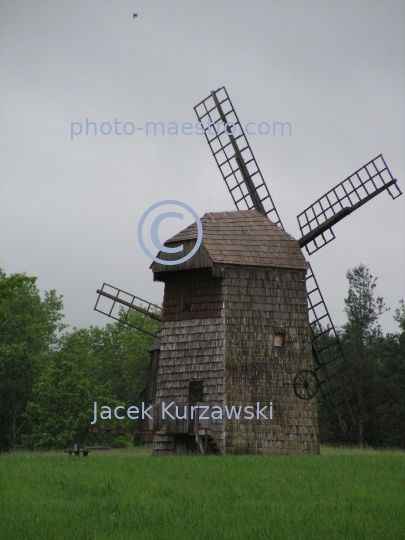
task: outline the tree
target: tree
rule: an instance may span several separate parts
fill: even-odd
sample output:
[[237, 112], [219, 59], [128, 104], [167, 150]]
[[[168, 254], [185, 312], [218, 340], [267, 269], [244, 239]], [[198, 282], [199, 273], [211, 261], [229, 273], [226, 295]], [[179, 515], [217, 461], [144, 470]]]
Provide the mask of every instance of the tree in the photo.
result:
[[373, 347], [382, 336], [381, 328], [378, 324], [378, 320], [381, 314], [388, 310], [385, 306], [383, 298], [379, 296], [375, 297], [375, 291], [377, 279], [372, 276], [365, 265], [361, 264], [346, 273], [349, 284], [348, 297], [344, 300], [345, 306], [344, 310], [347, 315], [347, 323], [343, 326], [342, 339], [345, 353], [354, 374], [359, 395], [360, 407], [358, 440], [360, 447], [364, 445], [366, 429], [368, 441], [376, 443], [378, 439], [378, 425], [376, 421], [378, 402], [381, 389], [377, 383], [379, 366], [373, 353]]
[[404, 300], [400, 300], [400, 308], [397, 308], [395, 314], [394, 319], [398, 324], [403, 333], [405, 332], [405, 304]]
[[63, 307], [61, 297], [57, 296], [54, 290], [45, 293], [42, 300], [35, 283], [37, 278], [27, 276], [23, 274], [13, 274], [8, 277], [0, 268], [0, 448], [15, 448], [26, 426], [26, 421], [22, 416], [31, 393], [32, 388], [39, 373], [46, 360], [46, 356], [56, 347], [58, 340], [57, 333], [66, 327], [61, 322], [63, 315], [61, 311]]
[[[22, 441], [29, 448], [60, 448], [78, 442], [106, 440], [106, 436], [96, 437], [88, 431], [91, 424], [94, 400], [105, 405], [137, 405], [140, 392], [146, 382], [149, 359], [148, 349], [153, 341], [152, 337], [120, 323], [107, 324], [105, 328], [76, 329], [63, 335], [59, 335], [67, 326], [62, 324], [62, 299], [53, 291], [45, 292], [42, 299], [36, 286], [36, 278], [20, 274], [7, 275], [0, 269], [0, 449], [14, 448]], [[144, 328], [153, 334], [157, 328], [157, 321], [146, 319]], [[130, 322], [140, 326], [142, 315], [136, 312], [130, 314]], [[134, 420], [130, 426], [121, 421], [119, 427], [134, 427]], [[108, 427], [115, 427], [110, 421]]]
[[344, 300], [345, 306], [344, 310], [347, 315], [347, 322], [343, 327], [346, 334], [350, 335], [352, 340], [356, 347], [356, 352], [361, 355], [365, 346], [369, 340], [377, 336], [381, 335], [381, 329], [377, 322], [381, 314], [390, 309], [385, 307], [382, 296], [374, 297], [377, 279], [371, 275], [368, 268], [365, 265], [361, 264], [352, 270], [348, 270], [346, 276], [349, 282], [349, 289], [347, 298]]
[[[122, 404], [114, 398], [108, 384], [101, 386], [96, 385], [78, 366], [75, 358], [71, 358], [64, 352], [59, 351], [54, 353], [33, 389], [32, 396], [32, 401], [28, 402], [24, 416], [27, 420], [30, 428], [30, 434], [23, 437], [24, 445], [29, 448], [37, 449], [56, 449], [72, 447], [75, 442], [83, 445], [91, 443], [96, 439], [89, 431], [93, 417], [93, 402], [114, 407]], [[99, 422], [97, 427], [102, 427]]]
[[[48, 356], [46, 365], [34, 388], [24, 416], [28, 421], [29, 433], [23, 439], [26, 447], [38, 449], [66, 448], [76, 443], [84, 444], [101, 442], [115, 445], [124, 442], [113, 435], [96, 435], [89, 432], [93, 415], [93, 402], [111, 407], [138, 405], [139, 395], [146, 382], [149, 359], [148, 350], [153, 341], [153, 337], [117, 322], [113, 324], [107, 324], [105, 328], [93, 327], [86, 329], [74, 328], [72, 332], [66, 333], [59, 339], [59, 349]], [[135, 420], [117, 420], [113, 418], [107, 421], [98, 421], [93, 427], [118, 427], [124, 429], [134, 429], [137, 424]], [[158, 322], [148, 319], [145, 323], [149, 332], [156, 332]], [[130, 322], [139, 325], [142, 314], [132, 313]]]
[[[140, 393], [146, 383], [149, 363], [149, 355], [148, 351], [153, 341], [152, 336], [118, 322], [111, 324], [107, 324], [104, 328], [94, 327], [87, 329], [75, 329], [61, 338], [61, 351], [69, 354], [71, 358], [75, 357], [81, 368], [95, 384], [103, 385], [107, 383], [111, 385], [111, 390], [116, 399], [126, 403], [137, 404]], [[143, 327], [151, 333], [157, 332], [158, 322], [147, 318]], [[144, 315], [137, 312], [131, 312], [128, 321], [139, 326]]]
[[378, 409], [378, 413], [383, 430], [382, 443], [384, 446], [405, 448], [405, 337], [405, 302], [401, 300], [399, 309], [397, 309], [395, 314], [394, 319], [399, 325], [401, 332], [387, 335], [384, 340], [380, 340], [378, 355], [379, 365], [381, 366], [380, 373], [380, 384], [382, 388], [381, 397]]

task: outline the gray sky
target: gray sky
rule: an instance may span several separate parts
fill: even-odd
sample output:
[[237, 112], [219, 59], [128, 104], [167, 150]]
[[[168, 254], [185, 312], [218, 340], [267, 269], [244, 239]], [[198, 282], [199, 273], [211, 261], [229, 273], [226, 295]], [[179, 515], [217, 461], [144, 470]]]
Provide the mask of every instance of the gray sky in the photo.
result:
[[[1, 7], [1, 89], [0, 266], [8, 273], [24, 271], [37, 277], [40, 290], [55, 289], [64, 296], [66, 322], [72, 326], [105, 325], [107, 318], [93, 311], [97, 290], [104, 281], [159, 304], [162, 300], [164, 285], [153, 282], [150, 262], [137, 243], [137, 226], [142, 213], [151, 205], [164, 199], [177, 199], [191, 206], [201, 217], [205, 212], [234, 210], [233, 203], [203, 136], [147, 135], [139, 130], [132, 135], [99, 134], [100, 123], [119, 121], [144, 126], [146, 122], [196, 122], [193, 106], [219, 87], [225, 85], [242, 122], [288, 122], [292, 124], [292, 135], [255, 135], [248, 138], [287, 231], [299, 238], [296, 216], [311, 203], [381, 152], [405, 192], [405, 4], [401, 1], [211, 1], [74, 1], [64, 2], [3, 0]], [[346, 270], [364, 262], [378, 279], [378, 292], [392, 309], [380, 319], [384, 331], [397, 331], [392, 315], [400, 299], [405, 297], [405, 195], [394, 201], [384, 192], [334, 227], [337, 239], [309, 258], [334, 321], [338, 325], [344, 323], [343, 300], [347, 293]], [[85, 123], [87, 118], [98, 125], [98, 136], [80, 134], [71, 140], [71, 122]], [[160, 227], [162, 241], [189, 224], [192, 219], [183, 223], [164, 221]]]

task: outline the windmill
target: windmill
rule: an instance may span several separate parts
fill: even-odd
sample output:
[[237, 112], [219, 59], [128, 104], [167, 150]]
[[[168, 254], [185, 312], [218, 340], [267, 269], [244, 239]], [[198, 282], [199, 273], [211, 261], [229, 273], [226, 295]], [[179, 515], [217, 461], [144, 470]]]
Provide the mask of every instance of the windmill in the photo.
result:
[[[248, 215], [243, 210], [254, 211], [267, 218], [280, 232], [284, 231], [283, 225], [226, 89], [223, 87], [214, 91], [194, 108], [199, 121], [205, 126], [206, 139], [237, 209], [243, 217]], [[309, 264], [305, 277], [313, 363], [313, 367], [309, 366], [295, 373], [291, 385], [295, 396], [304, 401], [310, 401], [319, 390], [329, 413], [336, 414], [343, 432], [347, 432], [350, 427], [357, 424], [361, 409], [361, 405], [352, 374], [345, 358], [334, 326], [312, 268]], [[393, 200], [402, 194], [383, 157], [379, 155], [329, 191], [301, 213], [297, 218], [302, 236], [297, 243], [310, 255], [335, 239], [332, 226], [383, 191], [387, 190]], [[131, 309], [140, 312], [146, 317], [160, 317], [153, 312], [156, 306], [105, 284], [99, 293], [96, 309], [101, 298], [114, 302], [110, 310], [98, 310], [125, 323], [126, 321], [113, 313], [118, 304], [125, 306], [128, 314]], [[150, 375], [150, 381], [154, 380], [157, 368], [155, 360], [153, 370], [155, 374]], [[282, 334], [274, 334], [274, 345], [277, 337], [282, 340]], [[188, 237], [180, 234], [173, 241]], [[160, 274], [155, 262], [155, 277]], [[113, 294], [105, 292], [104, 287], [109, 287]], [[156, 397], [156, 383], [153, 390]], [[197, 385], [193, 391], [199, 392]], [[122, 299], [127, 294], [127, 300]]]

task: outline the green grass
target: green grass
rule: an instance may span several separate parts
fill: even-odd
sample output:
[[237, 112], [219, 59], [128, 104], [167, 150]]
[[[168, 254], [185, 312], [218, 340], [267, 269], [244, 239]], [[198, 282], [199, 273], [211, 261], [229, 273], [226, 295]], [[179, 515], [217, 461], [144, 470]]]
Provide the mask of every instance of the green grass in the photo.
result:
[[80, 540], [85, 539], [192, 540], [329, 539], [405, 539], [405, 453], [332, 449], [324, 448], [321, 456], [203, 456], [152, 458], [148, 448], [93, 453], [87, 458], [75, 458], [62, 453], [18, 453], [0, 456], [0, 539]]

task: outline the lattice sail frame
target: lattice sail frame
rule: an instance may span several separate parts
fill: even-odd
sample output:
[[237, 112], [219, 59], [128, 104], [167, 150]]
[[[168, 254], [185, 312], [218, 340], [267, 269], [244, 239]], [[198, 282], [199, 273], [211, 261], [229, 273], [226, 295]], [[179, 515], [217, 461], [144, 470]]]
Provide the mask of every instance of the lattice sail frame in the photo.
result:
[[306, 277], [306, 283], [308, 299], [308, 309], [312, 339], [313, 355], [315, 363], [315, 373], [320, 391], [329, 414], [335, 410], [343, 431], [347, 432], [348, 427], [344, 419], [350, 418], [352, 425], [356, 425], [359, 419], [355, 414], [353, 409], [358, 409], [358, 413], [361, 414], [362, 406], [359, 393], [353, 376], [343, 352], [342, 347], [311, 266], [308, 262], [309, 266]]
[[238, 210], [255, 209], [265, 215], [274, 223], [283, 229], [282, 223], [258, 165], [246, 137], [241, 124], [225, 88], [221, 87], [194, 107], [198, 119], [204, 129], [207, 141], [229, 191]]
[[305, 247], [308, 254], [312, 254], [336, 238], [331, 226], [385, 190], [387, 190], [393, 200], [402, 194], [381, 153], [380, 154], [325, 194], [302, 212], [297, 217], [302, 237], [299, 241], [300, 247]]
[[[95, 305], [94, 310], [104, 314], [111, 318], [151, 336], [156, 337], [157, 332], [153, 333], [143, 327], [146, 320], [148, 318], [161, 322], [163, 318], [158, 314], [162, 310], [159, 306], [108, 284], [104, 283], [101, 289], [97, 290], [98, 297]], [[134, 311], [144, 314], [140, 325], [133, 324], [129, 319], [129, 314]], [[110, 302], [110, 307], [104, 311], [99, 307], [100, 301]], [[123, 306], [125, 310], [125, 317], [120, 316], [120, 310]]]
[[[211, 94], [194, 107], [199, 121], [208, 125], [205, 129], [205, 136], [228, 189], [238, 210], [255, 209], [265, 215], [284, 230], [282, 223], [232, 104], [224, 87], [210, 93]], [[358, 391], [341, 347], [340, 342], [311, 267], [310, 266], [306, 278], [306, 285], [308, 293], [308, 307], [315, 365], [315, 375], [328, 412], [335, 411], [343, 432], [348, 430], [346, 418], [350, 418], [353, 424], [357, 424], [358, 419], [352, 412], [351, 401], [357, 398], [357, 407], [361, 415], [362, 407]], [[209, 130], [211, 126], [222, 122], [223, 131]], [[231, 125], [235, 126], [233, 133], [227, 128]], [[258, 189], [262, 190], [259, 194]]]

